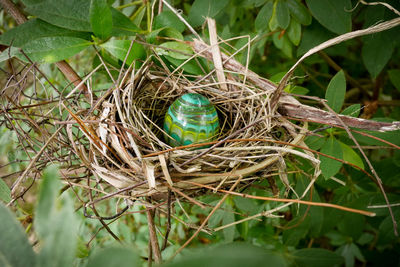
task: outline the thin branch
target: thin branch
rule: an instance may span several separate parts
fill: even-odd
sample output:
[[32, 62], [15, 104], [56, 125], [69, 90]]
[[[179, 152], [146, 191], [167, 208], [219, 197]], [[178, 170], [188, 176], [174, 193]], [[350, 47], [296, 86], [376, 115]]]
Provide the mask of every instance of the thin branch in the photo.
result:
[[[162, 261], [161, 253], [156, 234], [154, 218], [154, 210], [149, 210], [145, 213], [147, 214], [147, 218], [149, 230], [149, 238], [152, 250], [151, 248], [151, 250], [154, 256], [154, 259], [157, 264], [160, 264]], [[149, 256], [149, 261], [151, 261], [151, 259]]]
[[297, 199], [289, 199], [269, 197], [249, 195], [247, 194], [234, 192], [230, 190], [218, 189], [211, 186], [192, 182], [190, 181], [181, 181], [183, 182], [195, 185], [199, 187], [203, 187], [212, 190], [227, 194], [225, 196], [229, 195], [233, 195], [242, 197], [247, 198], [260, 200], [280, 202], [289, 203], [295, 203], [307, 205], [312, 206], [316, 206], [333, 208], [345, 211], [373, 217], [376, 215], [374, 212], [370, 212], [362, 210], [355, 209], [334, 204], [329, 203], [317, 202], [313, 202]]

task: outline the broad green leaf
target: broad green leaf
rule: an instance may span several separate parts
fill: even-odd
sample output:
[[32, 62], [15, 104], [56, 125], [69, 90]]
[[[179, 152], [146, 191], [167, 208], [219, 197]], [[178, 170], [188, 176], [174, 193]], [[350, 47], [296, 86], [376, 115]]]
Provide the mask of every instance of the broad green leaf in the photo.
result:
[[327, 104], [336, 112], [339, 112], [344, 102], [344, 99], [346, 91], [346, 83], [345, 76], [343, 70], [341, 70], [333, 77], [329, 83], [326, 91], [325, 98], [327, 100]]
[[[320, 156], [321, 163], [320, 166], [322, 173], [326, 179], [328, 179], [333, 176], [339, 171], [342, 166], [342, 162], [323, 156]], [[335, 158], [342, 159], [342, 157], [343, 153], [339, 142], [333, 137], [329, 137], [321, 149], [320, 152], [326, 154]]]
[[[72, 37], [63, 37], [45, 37], [34, 40], [26, 44], [22, 47], [24, 52], [32, 61], [37, 62], [45, 62], [50, 63], [59, 61], [73, 56], [92, 44], [88, 41], [83, 39]], [[20, 55], [23, 60], [26, 60], [24, 56]]]
[[289, 227], [296, 225], [296, 227], [293, 227], [283, 231], [282, 240], [286, 246], [291, 246], [296, 247], [303, 238], [305, 238], [310, 228], [310, 218], [308, 217], [302, 221], [300, 217], [296, 217], [296, 218], [289, 222], [287, 225]]
[[113, 267], [111, 266], [120, 267], [136, 267], [142, 266], [141, 262], [139, 257], [135, 251], [127, 247], [108, 247], [98, 251], [89, 257], [89, 261], [88, 262], [87, 267]]
[[221, 0], [217, 1], [211, 0], [195, 0], [190, 10], [188, 20], [190, 24], [194, 27], [200, 26], [204, 21], [206, 17], [214, 18], [220, 12], [226, 7], [229, 2], [229, 0]]
[[292, 58], [292, 47], [291, 43], [288, 38], [286, 34], [280, 37], [280, 33], [278, 32], [273, 35], [273, 41], [274, 45], [282, 51], [284, 55], [288, 57], [288, 58]]
[[252, 215], [256, 214], [258, 210], [258, 206], [256, 201], [255, 200], [243, 197], [235, 196], [237, 197], [233, 197], [233, 200], [235, 204], [236, 208], [240, 209], [243, 212], [247, 214]]
[[[338, 229], [343, 235], [351, 237], [355, 240], [357, 240], [361, 235], [362, 234], [365, 223], [365, 216], [359, 214], [351, 213], [347, 212], [342, 215], [340, 219], [337, 223], [337, 227]], [[355, 206], [355, 208], [363, 208], [367, 205], [362, 205], [364, 206]], [[354, 207], [354, 203], [350, 203], [352, 204], [346, 206]]]
[[400, 90], [400, 69], [393, 69], [388, 71], [389, 77], [391, 82], [399, 92]]
[[309, 26], [304, 28], [304, 29], [301, 40], [300, 45], [297, 51], [297, 56], [300, 56], [304, 54], [310, 49], [320, 44], [325, 41], [334, 37], [334, 34], [330, 32], [325, 30], [320, 24], [316, 23], [313, 23]]
[[185, 25], [172, 11], [163, 11], [163, 12], [156, 16], [154, 22], [154, 29], [164, 28], [167, 27], [175, 29], [180, 32], [184, 31], [186, 26]]
[[354, 117], [358, 117], [360, 113], [361, 109], [361, 105], [359, 104], [353, 104], [342, 111], [341, 114], [350, 116]]
[[287, 5], [286, 0], [278, 0], [276, 6], [276, 11], [277, 21], [280, 28], [285, 29], [289, 26], [290, 20], [290, 15], [289, 10]]
[[292, 19], [290, 22], [290, 25], [288, 29], [288, 36], [291, 42], [296, 46], [298, 46], [300, 42], [301, 38], [301, 26], [297, 21]]
[[32, 19], [0, 35], [0, 43], [9, 46], [21, 47], [25, 44], [33, 40], [44, 37], [51, 37], [60, 36], [75, 37], [90, 40], [90, 33], [74, 31], [52, 25], [40, 19]]
[[343, 153], [343, 160], [344, 160], [353, 164], [363, 169], [364, 169], [364, 165], [362, 160], [358, 154], [352, 148], [341, 142], [340, 143]]
[[392, 56], [394, 49], [393, 43], [385, 37], [386, 36], [380, 33], [368, 36], [363, 37], [364, 43], [362, 49], [362, 59], [369, 73], [371, 74], [372, 78], [376, 78], [385, 66], [389, 60]]
[[352, 7], [350, 0], [305, 0], [314, 18], [316, 18], [319, 23], [329, 30], [337, 34], [342, 34], [351, 31], [352, 24], [351, 19], [351, 12], [349, 11]]
[[330, 239], [329, 243], [334, 246], [341, 246], [346, 243], [348, 242], [348, 237], [338, 231], [335, 230], [324, 234], [324, 236], [325, 236]]
[[[179, 67], [179, 66], [185, 71], [191, 74], [197, 75], [201, 75], [205, 73], [203, 71], [200, 67], [198, 63], [198, 62], [193, 59], [188, 62], [185, 61], [187, 60], [177, 59], [167, 55], [163, 56], [175, 67]], [[181, 65], [185, 62], [186, 62], [182, 67]]]
[[307, 95], [309, 91], [307, 88], [300, 86], [290, 86], [289, 91], [288, 89], [288, 93], [290, 93], [300, 95]]
[[112, 18], [112, 22], [113, 26], [111, 35], [114, 36], [133, 36], [137, 34], [137, 33], [141, 31], [129, 18], [119, 11], [114, 8], [111, 8]]
[[134, 60], [143, 59], [144, 59], [146, 55], [146, 51], [144, 50], [143, 46], [133, 41], [133, 42], [129, 55], [127, 56], [127, 53], [131, 44], [132, 40], [111, 40], [101, 45], [101, 47], [108, 51], [111, 54], [117, 58], [123, 61], [124, 61], [126, 57], [127, 57], [126, 62], [126, 64], [131, 65]]
[[58, 179], [58, 168], [54, 165], [47, 168], [44, 172], [42, 176], [42, 180], [40, 186], [40, 190], [38, 198], [38, 202], [36, 206], [35, 221], [36, 230], [40, 236], [44, 236], [48, 234], [47, 227], [50, 226], [51, 214], [55, 209], [54, 202], [55, 204], [58, 193], [61, 186], [61, 184]]
[[288, 266], [288, 263], [282, 252], [264, 249], [259, 247], [244, 243], [239, 243], [234, 243], [217, 247], [208, 248], [200, 250], [196, 253], [192, 252], [162, 266], [167, 267], [185, 267], [189, 266], [194, 267], [201, 267], [206, 266], [215, 267], [219, 266], [240, 267], [244, 266], [249, 267], [267, 266], [280, 267]]
[[[395, 236], [393, 232], [393, 225], [392, 221], [391, 216], [388, 215], [380, 224], [378, 230], [379, 228], [378, 244], [383, 244], [385, 245], [399, 238]], [[397, 222], [399, 221], [400, 217], [400, 210], [396, 209], [395, 211], [394, 209], [394, 215]], [[399, 232], [399, 225], [397, 229]]]
[[86, 0], [70, 0], [66, 1], [54, 0], [46, 0], [42, 1], [24, 1], [29, 2], [27, 6], [26, 10], [29, 14], [34, 15], [43, 20], [51, 24], [61, 27], [73, 30], [90, 32], [92, 29], [89, 19], [89, 15], [90, 1]]
[[268, 24], [271, 31], [274, 31], [278, 29], [279, 25], [278, 21], [277, 8], [277, 1], [275, 1], [273, 5], [271, 19], [270, 19]]
[[[321, 230], [323, 225], [324, 217], [324, 208], [322, 207], [312, 206], [314, 207], [310, 207], [309, 211], [310, 223], [309, 236], [311, 237], [318, 238], [321, 234]], [[315, 189], [312, 198], [313, 202], [323, 202], [320, 197], [318, 193], [317, 189]]]
[[[174, 41], [170, 42], [166, 42], [162, 44], [158, 47], [156, 49], [157, 54], [162, 55], [167, 55], [173, 58], [178, 59], [186, 59], [190, 58], [193, 53], [193, 52], [192, 48], [188, 45], [182, 42], [177, 42]], [[168, 48], [166, 49], [161, 49], [163, 48]], [[166, 50], [169, 49], [171, 50]]]
[[[232, 223], [235, 222], [235, 217], [231, 206], [225, 205], [225, 211], [223, 216], [222, 223], [223, 225], [227, 225]], [[235, 232], [236, 226], [234, 225], [223, 229], [223, 233], [225, 242], [229, 243], [233, 242], [235, 236]]]
[[113, 26], [113, 21], [111, 9], [107, 3], [107, 0], [91, 0], [90, 10], [89, 15], [90, 13], [90, 23], [94, 34], [101, 39], [107, 39], [111, 34]]
[[287, 5], [290, 11], [292, 17], [300, 23], [304, 25], [308, 25], [311, 24], [312, 18], [312, 17], [307, 8], [301, 3], [297, 0], [287, 0]]
[[38, 266], [52, 266], [67, 267], [72, 266], [75, 258], [77, 239], [78, 221], [74, 214], [73, 203], [68, 194], [66, 194], [61, 197], [56, 197], [60, 194], [61, 183], [59, 179], [58, 168], [53, 165], [45, 169], [40, 186], [38, 203], [36, 209], [34, 220], [34, 224], [40, 240], [41, 246], [38, 258]]
[[4, 179], [0, 179], [0, 200], [5, 201], [3, 202], [7, 203], [11, 201], [11, 193], [10, 189], [7, 184], [2, 180]]
[[0, 62], [2, 62], [11, 58], [15, 56], [20, 55], [20, 48], [14, 47], [8, 47], [8, 48], [4, 50], [4, 51], [0, 53]]
[[220, 226], [220, 224], [222, 220], [225, 213], [223, 210], [217, 210], [217, 211], [213, 213], [213, 214], [210, 218], [208, 222], [209, 227], [214, 228], [218, 226]]
[[306, 249], [301, 249], [293, 251], [291, 254], [295, 263], [295, 266], [304, 267], [302, 266], [309, 267], [318, 267], [322, 266], [326, 267], [331, 266], [339, 266], [344, 263], [343, 257], [329, 250], [318, 248], [304, 248]]
[[0, 265], [3, 266], [22, 267], [31, 266], [35, 266], [36, 256], [27, 238], [23, 229], [12, 213], [4, 204], [0, 202]]
[[150, 43], [156, 43], [157, 37], [158, 36], [163, 36], [171, 38], [178, 40], [182, 40], [183, 42], [184, 38], [183, 36], [180, 32], [173, 28], [160, 28], [153, 31], [146, 36], [146, 41]]
[[273, 9], [273, 3], [272, 1], [268, 1], [261, 9], [258, 14], [255, 20], [255, 29], [258, 31], [260, 31], [268, 29], [268, 24], [271, 18], [272, 13]]
[[326, 140], [325, 138], [322, 138], [318, 136], [312, 135], [306, 137], [305, 141], [307, 145], [308, 146], [312, 149], [314, 150], [318, 150], [325, 144]]
[[361, 252], [359, 248], [355, 243], [351, 243], [351, 249], [353, 253], [353, 254], [359, 261], [364, 262], [365, 262], [365, 259]]

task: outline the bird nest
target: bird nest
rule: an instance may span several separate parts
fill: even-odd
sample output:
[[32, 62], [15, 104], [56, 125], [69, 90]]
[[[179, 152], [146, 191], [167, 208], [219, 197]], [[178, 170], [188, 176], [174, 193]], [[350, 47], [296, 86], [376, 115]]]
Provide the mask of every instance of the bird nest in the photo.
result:
[[[98, 123], [85, 123], [82, 116], [70, 112], [79, 125], [80, 133], [86, 135], [73, 134], [73, 125], [67, 126], [68, 134], [74, 150], [81, 160], [100, 182], [104, 181], [121, 192], [125, 192], [124, 198], [135, 199], [139, 197], [149, 196], [165, 198], [166, 193], [170, 190], [184, 197], [205, 194], [209, 188], [222, 189], [230, 186], [239, 179], [244, 183], [251, 183], [278, 169], [283, 182], [289, 187], [286, 175], [285, 155], [295, 154], [309, 159], [317, 164], [319, 160], [293, 148], [303, 143], [308, 124], [294, 124], [272, 112], [269, 105], [271, 92], [258, 87], [246, 81], [246, 77], [241, 74], [230, 73], [225, 84], [215, 82], [216, 77], [212, 74], [202, 77], [187, 76], [183, 71], [174, 73], [153, 63], [144, 63], [139, 70], [131, 69], [125, 72], [119, 85], [109, 89], [107, 93], [97, 104], [101, 111], [91, 120]], [[216, 108], [218, 115], [221, 129], [216, 141], [209, 142], [206, 148], [204, 143], [177, 147], [172, 147], [166, 143], [163, 127], [164, 116], [172, 102], [185, 93], [197, 93], [207, 97]]]

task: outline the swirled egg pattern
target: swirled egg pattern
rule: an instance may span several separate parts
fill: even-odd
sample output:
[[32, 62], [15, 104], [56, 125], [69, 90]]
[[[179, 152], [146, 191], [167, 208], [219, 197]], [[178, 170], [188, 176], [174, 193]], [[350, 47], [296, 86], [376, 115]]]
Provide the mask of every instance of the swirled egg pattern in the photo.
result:
[[215, 140], [220, 130], [218, 115], [214, 106], [207, 98], [202, 95], [194, 93], [188, 93], [183, 95], [174, 101], [166, 113], [164, 121], [164, 130], [166, 134], [164, 136], [167, 143], [173, 147], [207, 142]]

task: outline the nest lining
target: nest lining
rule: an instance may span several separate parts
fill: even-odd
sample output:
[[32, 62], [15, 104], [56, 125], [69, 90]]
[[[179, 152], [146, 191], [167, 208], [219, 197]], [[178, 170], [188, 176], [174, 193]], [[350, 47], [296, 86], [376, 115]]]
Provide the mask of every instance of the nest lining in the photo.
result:
[[[302, 143], [307, 124], [300, 127], [272, 114], [269, 109], [270, 93], [243, 81], [243, 76], [230, 74], [227, 83], [228, 90], [222, 90], [212, 77], [197, 79], [183, 75], [168, 75], [166, 71], [151, 64], [144, 65], [133, 74], [129, 82], [114, 89], [110, 97], [102, 103], [102, 108], [99, 116], [100, 122], [94, 134], [89, 134], [84, 125], [79, 126], [89, 140], [90, 145], [76, 144], [78, 140], [69, 134], [75, 151], [85, 165], [99, 178], [104, 180], [117, 189], [131, 187], [131, 197], [148, 196], [166, 192], [170, 189], [183, 190], [201, 189], [201, 185], [210, 184], [220, 187], [240, 177], [248, 176], [269, 168], [287, 153], [295, 153], [312, 161], [316, 159], [285, 145], [277, 144], [272, 141], [278, 140], [296, 145]], [[221, 130], [217, 140], [226, 140], [217, 147], [196, 149], [190, 146], [173, 148], [164, 142], [162, 126], [165, 113], [174, 100], [186, 93], [198, 93], [207, 97], [216, 107], [219, 117]]]

